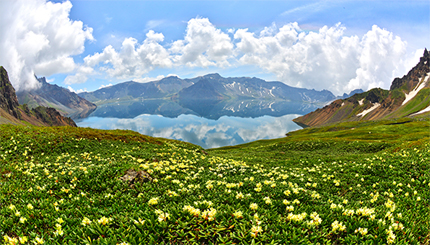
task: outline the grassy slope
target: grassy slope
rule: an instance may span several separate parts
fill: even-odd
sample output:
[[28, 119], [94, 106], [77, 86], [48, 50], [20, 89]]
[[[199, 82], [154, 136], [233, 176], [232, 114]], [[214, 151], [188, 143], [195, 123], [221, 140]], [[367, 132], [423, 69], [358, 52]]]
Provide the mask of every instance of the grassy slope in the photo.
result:
[[[354, 243], [380, 244], [390, 242], [393, 238], [395, 243], [430, 243], [430, 165], [430, 123], [428, 117], [372, 122], [352, 122], [317, 128], [310, 128], [290, 133], [287, 138], [259, 141], [243, 145], [208, 150], [209, 156], [199, 147], [186, 143], [149, 137], [130, 131], [109, 131], [64, 127], [43, 128], [5, 125], [0, 125], [0, 235], [5, 243], [24, 237], [30, 242], [41, 239], [50, 244], [69, 242], [73, 243], [112, 244], [123, 242], [144, 244], [168, 242], [189, 244], [218, 243]], [[131, 186], [118, 179], [130, 168], [147, 170], [156, 181]], [[257, 210], [250, 209], [253, 203], [259, 205]]]

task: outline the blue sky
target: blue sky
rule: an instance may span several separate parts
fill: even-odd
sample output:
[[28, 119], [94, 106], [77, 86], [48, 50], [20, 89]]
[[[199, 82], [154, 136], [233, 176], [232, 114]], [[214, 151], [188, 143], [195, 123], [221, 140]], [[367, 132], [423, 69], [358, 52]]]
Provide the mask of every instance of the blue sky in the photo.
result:
[[280, 81], [292, 86], [329, 90], [338, 95], [357, 88], [366, 90], [373, 87], [382, 87], [388, 89], [394, 77], [403, 75], [416, 63], [424, 48], [430, 44], [430, 1], [178, 1], [55, 1], [35, 0], [31, 2], [5, 0], [0, 3], [1, 37], [0, 50], [4, 56], [0, 57], [0, 64], [6, 67], [14, 85], [18, 90], [38, 87], [31, 75], [44, 76], [51, 82], [75, 91], [92, 91], [104, 86], [131, 80], [142, 82], [157, 80], [170, 75], [177, 75], [183, 79], [216, 72], [224, 76], [247, 76]]

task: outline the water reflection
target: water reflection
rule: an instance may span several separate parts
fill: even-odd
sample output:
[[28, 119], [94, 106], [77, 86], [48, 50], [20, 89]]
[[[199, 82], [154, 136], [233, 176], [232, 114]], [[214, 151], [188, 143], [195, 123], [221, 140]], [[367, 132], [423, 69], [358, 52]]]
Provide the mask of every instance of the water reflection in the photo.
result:
[[180, 140], [192, 143], [207, 148], [212, 148], [230, 145], [240, 144], [261, 139], [269, 139], [283, 137], [288, 132], [301, 128], [291, 120], [300, 115], [294, 114], [285, 115], [280, 117], [264, 116], [256, 118], [246, 118], [226, 116], [222, 116], [217, 120], [213, 120], [193, 115], [180, 115], [176, 118], [170, 118], [157, 115], [142, 114], [134, 118], [90, 117], [77, 122], [78, 126], [105, 129], [129, 129], [146, 135]]
[[286, 101], [280, 100], [275, 101], [265, 100], [228, 100], [224, 101], [212, 100], [182, 100], [178, 102], [174, 100], [154, 99], [140, 100], [136, 99], [128, 101], [118, 101], [99, 106], [88, 118], [75, 120], [78, 126], [105, 129], [130, 129], [146, 135], [180, 140], [199, 145], [205, 148], [212, 148], [245, 143], [261, 139], [269, 139], [282, 137], [290, 131], [301, 128], [291, 120], [314, 110], [324, 105]]
[[89, 116], [96, 117], [134, 118], [143, 114], [160, 115], [173, 118], [185, 114], [190, 114], [216, 120], [224, 116], [245, 117], [249, 117], [253, 118], [268, 115], [277, 117], [289, 114], [299, 114], [303, 115], [315, 110], [323, 105], [316, 104], [295, 102], [280, 100], [276, 101], [264, 100], [225, 100], [221, 101], [215, 100], [182, 100], [178, 102], [171, 100], [156, 99], [150, 100], [137, 100], [122, 101], [101, 105]]

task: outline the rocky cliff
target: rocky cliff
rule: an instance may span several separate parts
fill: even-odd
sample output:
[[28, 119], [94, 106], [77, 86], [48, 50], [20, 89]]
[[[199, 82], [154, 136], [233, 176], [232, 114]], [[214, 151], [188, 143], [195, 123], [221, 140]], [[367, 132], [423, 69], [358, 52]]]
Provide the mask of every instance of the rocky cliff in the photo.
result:
[[26, 105], [19, 105], [15, 90], [9, 80], [7, 72], [1, 65], [0, 68], [0, 123], [6, 123], [20, 125], [24, 125], [27, 123], [38, 126], [72, 126], [76, 127], [75, 123], [72, 119], [62, 116], [58, 111], [53, 108], [44, 107], [40, 106], [31, 109]]
[[426, 115], [429, 114], [430, 108], [430, 55], [426, 48], [418, 64], [409, 71], [408, 74], [400, 78], [395, 78], [392, 83], [390, 90], [385, 90], [378, 88], [362, 93], [356, 94], [346, 99], [339, 99], [324, 107], [315, 111], [292, 120], [302, 126], [316, 126], [347, 121], [374, 120], [397, 118], [408, 116]]

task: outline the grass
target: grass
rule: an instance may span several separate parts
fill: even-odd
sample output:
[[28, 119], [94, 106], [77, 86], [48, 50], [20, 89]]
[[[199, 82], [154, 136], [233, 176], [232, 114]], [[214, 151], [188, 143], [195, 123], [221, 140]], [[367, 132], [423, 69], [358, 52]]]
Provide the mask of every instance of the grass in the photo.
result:
[[[406, 119], [386, 121], [343, 123], [325, 127], [309, 128], [289, 133], [286, 138], [253, 142], [243, 145], [206, 150], [188, 143], [145, 136], [131, 131], [107, 131], [84, 128], [56, 127], [36, 127], [0, 125], [0, 233], [3, 243], [88, 244], [258, 244], [348, 244], [352, 243], [367, 244], [428, 244], [430, 240], [430, 123], [428, 118]], [[128, 169], [143, 170], [151, 175], [153, 181], [131, 184], [120, 179]]]

